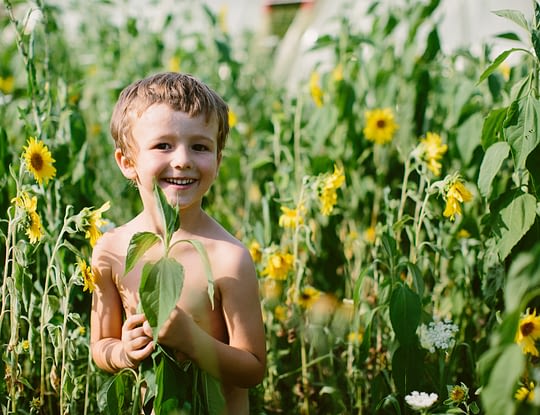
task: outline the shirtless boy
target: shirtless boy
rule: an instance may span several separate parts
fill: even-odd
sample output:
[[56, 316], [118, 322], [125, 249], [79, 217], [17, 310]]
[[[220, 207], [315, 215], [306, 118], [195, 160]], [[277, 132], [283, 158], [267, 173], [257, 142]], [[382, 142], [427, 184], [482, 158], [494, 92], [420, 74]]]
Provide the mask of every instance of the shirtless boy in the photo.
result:
[[180, 206], [181, 226], [171, 240], [197, 239], [204, 245], [209, 257], [215, 283], [214, 310], [209, 300], [203, 263], [196, 250], [189, 244], [176, 244], [171, 254], [184, 266], [185, 276], [183, 290], [176, 307], [158, 334], [158, 343], [175, 350], [177, 360], [188, 359], [221, 382], [228, 415], [247, 415], [249, 411], [248, 388], [262, 382], [266, 367], [265, 337], [258, 294], [258, 284], [255, 269], [248, 250], [203, 210], [201, 205], [203, 197], [217, 176], [228, 131], [228, 109], [223, 100], [203, 83], [189, 75], [174, 73], [162, 73], [137, 81], [123, 90], [115, 107], [111, 122], [111, 132], [115, 142], [115, 159], [124, 176], [136, 184], [143, 204], [141, 213], [125, 224], [105, 233], [93, 249], [92, 264], [96, 280], [91, 316], [91, 348], [94, 361], [103, 370], [114, 372], [127, 367], [135, 368], [153, 352], [152, 331], [144, 315], [137, 313], [138, 291], [142, 267], [146, 261], [157, 261], [162, 253], [162, 246], [151, 248], [133, 270], [124, 276], [126, 251], [134, 233], [146, 231], [159, 233], [161, 225], [153, 194], [154, 178], [170, 202]]

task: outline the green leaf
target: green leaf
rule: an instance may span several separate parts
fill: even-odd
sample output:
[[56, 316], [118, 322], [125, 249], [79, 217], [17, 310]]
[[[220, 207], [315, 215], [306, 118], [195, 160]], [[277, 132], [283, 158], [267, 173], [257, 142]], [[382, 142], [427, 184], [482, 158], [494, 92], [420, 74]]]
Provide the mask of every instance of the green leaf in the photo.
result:
[[104, 409], [106, 413], [111, 413], [121, 414], [125, 399], [125, 386], [123, 378], [125, 372], [120, 372], [113, 376], [107, 381], [103, 387], [106, 392], [106, 405]]
[[221, 385], [219, 381], [207, 373], [201, 370], [200, 377], [201, 384], [203, 391], [205, 409], [204, 413], [210, 415], [218, 415], [222, 413], [225, 407], [225, 400], [222, 393], [221, 389]]
[[390, 317], [393, 329], [400, 344], [404, 346], [411, 345], [416, 339], [416, 330], [420, 321], [421, 311], [421, 302], [420, 297], [405, 284], [399, 283], [394, 288], [390, 300]]
[[417, 347], [411, 345], [407, 346], [400, 345], [395, 351], [392, 357], [392, 377], [396, 385], [396, 387], [401, 394], [404, 394], [412, 390], [418, 390], [425, 378], [424, 356], [424, 352]]
[[161, 415], [179, 413], [185, 399], [186, 385], [183, 384], [182, 377], [177, 376], [176, 370], [178, 370], [170, 360], [161, 353], [159, 360], [155, 368], [155, 375], [157, 391], [155, 399], [153, 403], [153, 407], [155, 415]]
[[540, 58], [540, 30], [536, 29], [533, 29], [531, 33], [531, 39], [535, 53], [537, 57], [537, 59]]
[[465, 165], [470, 165], [475, 149], [481, 144], [481, 137], [478, 131], [481, 131], [483, 123], [483, 116], [479, 113], [475, 113], [459, 126], [457, 130], [457, 135], [456, 139], [458, 144], [458, 150], [462, 160]]
[[504, 133], [506, 138], [512, 149], [516, 169], [521, 169], [525, 168], [526, 161], [529, 154], [537, 147], [540, 142], [540, 102], [531, 95], [527, 95], [511, 105], [511, 110], [505, 123]]
[[504, 51], [495, 58], [495, 59], [481, 75], [477, 83], [477, 85], [483, 81], [497, 69], [502, 62], [504, 62], [509, 55], [514, 52], [519, 51], [531, 54], [528, 50], [521, 48], [513, 48]]
[[500, 17], [503, 17], [508, 19], [515, 23], [528, 32], [530, 32], [530, 28], [526, 18], [523, 13], [517, 10], [504, 9], [502, 10], [497, 10], [492, 12]]
[[151, 232], [138, 232], [132, 236], [128, 248], [126, 256], [125, 274], [132, 270], [135, 265], [148, 249], [155, 245], [160, 240], [159, 236]]
[[520, 37], [515, 33], [513, 32], [503, 32], [505, 33], [500, 33], [494, 36], [497, 38], [498, 38], [515, 41], [521, 41]]
[[503, 140], [502, 139], [501, 133], [506, 116], [507, 116], [508, 108], [504, 107], [506, 108], [492, 109], [488, 115], [485, 119], [482, 129], [482, 135], [481, 142], [484, 149], [486, 149], [495, 142]]
[[154, 340], [157, 341], [159, 330], [163, 324], [169, 317], [179, 298], [182, 290], [184, 279], [184, 268], [179, 262], [172, 258], [161, 258], [157, 263], [146, 263], [143, 268], [139, 292], [142, 307], [145, 315], [154, 332]]
[[170, 205], [163, 191], [158, 185], [156, 181], [154, 181], [154, 196], [156, 200], [157, 206], [160, 216], [162, 220], [162, 224], [164, 228], [165, 235], [163, 235], [165, 242], [166, 249], [168, 247], [171, 239], [174, 232], [179, 229], [180, 225], [180, 219], [179, 210], [178, 206], [174, 207]]
[[486, 198], [491, 194], [491, 189], [492, 183], [495, 177], [499, 172], [503, 162], [507, 159], [510, 151], [509, 145], [505, 142], [497, 142], [489, 146], [482, 161], [479, 172], [478, 183], [479, 190], [482, 196]]
[[515, 401], [513, 396], [515, 386], [522, 375], [525, 367], [525, 358], [521, 349], [517, 344], [509, 344], [504, 350], [496, 361], [490, 376], [488, 384], [482, 389], [481, 398], [485, 408], [490, 408], [490, 415], [506, 415], [515, 413]]
[[532, 226], [536, 216], [536, 198], [532, 195], [527, 193], [523, 193], [512, 200], [508, 205], [501, 209], [499, 213], [500, 219], [498, 227], [498, 234], [496, 247], [498, 251], [501, 261], [505, 259], [510, 253], [512, 249]]

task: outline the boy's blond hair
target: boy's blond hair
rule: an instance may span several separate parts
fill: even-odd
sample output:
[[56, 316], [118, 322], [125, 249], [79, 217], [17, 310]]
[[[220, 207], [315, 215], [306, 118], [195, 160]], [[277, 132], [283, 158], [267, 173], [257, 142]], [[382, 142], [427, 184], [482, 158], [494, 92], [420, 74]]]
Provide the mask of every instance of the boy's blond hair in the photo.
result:
[[163, 103], [169, 105], [173, 110], [185, 112], [190, 116], [204, 115], [207, 121], [215, 115], [218, 125], [217, 145], [218, 155], [223, 150], [229, 130], [228, 115], [228, 106], [218, 94], [205, 84], [196, 78], [188, 74], [167, 72], [156, 74], [137, 81], [129, 85], [122, 91], [114, 108], [110, 125], [110, 129], [116, 148], [120, 149], [125, 156], [130, 158], [136, 150], [132, 134], [133, 121], [142, 115], [144, 111], [154, 104]]

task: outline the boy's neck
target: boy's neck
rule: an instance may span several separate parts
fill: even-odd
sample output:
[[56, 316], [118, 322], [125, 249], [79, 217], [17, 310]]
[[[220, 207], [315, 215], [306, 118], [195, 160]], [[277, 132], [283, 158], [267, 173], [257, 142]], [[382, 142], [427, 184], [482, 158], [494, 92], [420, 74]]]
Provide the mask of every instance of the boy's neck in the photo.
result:
[[[205, 220], [207, 215], [201, 207], [192, 207], [194, 208], [182, 209], [180, 211], [180, 231], [186, 232], [192, 234], [198, 233]], [[141, 215], [144, 222], [149, 231], [157, 233], [162, 233], [163, 231], [161, 224], [161, 220], [156, 213], [151, 212], [144, 210]]]

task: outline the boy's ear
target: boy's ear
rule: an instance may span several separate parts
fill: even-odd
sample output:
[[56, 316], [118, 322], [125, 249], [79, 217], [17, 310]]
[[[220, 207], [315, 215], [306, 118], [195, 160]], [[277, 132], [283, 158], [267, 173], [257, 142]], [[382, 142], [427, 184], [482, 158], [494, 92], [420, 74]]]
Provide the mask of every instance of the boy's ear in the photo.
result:
[[121, 171], [126, 178], [131, 180], [136, 181], [137, 175], [136, 171], [133, 164], [132, 160], [124, 155], [120, 149], [115, 149], [115, 159]]

